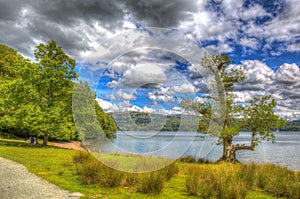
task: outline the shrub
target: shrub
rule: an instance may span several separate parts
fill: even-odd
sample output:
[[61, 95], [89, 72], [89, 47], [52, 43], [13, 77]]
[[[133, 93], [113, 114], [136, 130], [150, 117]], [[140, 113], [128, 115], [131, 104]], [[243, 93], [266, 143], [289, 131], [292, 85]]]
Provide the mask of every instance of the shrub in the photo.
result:
[[139, 174], [135, 173], [126, 173], [126, 180], [125, 185], [128, 186], [133, 186], [137, 184], [138, 184], [139, 180]]
[[228, 199], [244, 199], [246, 196], [248, 191], [246, 183], [242, 180], [237, 177], [237, 176], [233, 174], [231, 175], [223, 176], [219, 176], [219, 182], [218, 180], [217, 190], [218, 196], [219, 198]]
[[143, 193], [152, 194], [159, 194], [161, 193], [165, 183], [166, 179], [162, 172], [162, 170], [158, 170], [158, 171], [149, 172], [149, 173], [140, 174], [139, 181], [138, 191]]
[[101, 170], [102, 165], [97, 161], [93, 160], [90, 160], [80, 165], [79, 170], [78, 168], [78, 173], [81, 177], [81, 179], [84, 184], [88, 184], [97, 183], [98, 181], [98, 174]]
[[220, 164], [215, 167], [202, 167], [195, 165], [189, 167], [187, 174], [186, 181], [185, 186], [186, 184], [186, 190], [188, 194], [197, 196], [203, 198], [209, 198], [214, 197], [228, 199], [236, 199], [245, 198], [248, 190], [244, 179], [240, 177], [237, 165], [227, 164]]
[[174, 162], [172, 163], [167, 166], [163, 168], [162, 169], [162, 173], [168, 182], [173, 176], [174, 176], [178, 174], [179, 170], [179, 169], [176, 163]]
[[199, 196], [199, 197], [208, 198], [212, 197], [216, 195], [216, 189], [215, 191], [216, 181], [215, 176], [212, 170], [210, 169], [203, 169], [196, 166], [192, 166], [188, 168], [188, 173], [187, 175], [185, 184], [187, 193], [190, 195]]
[[256, 182], [257, 176], [256, 172], [258, 167], [256, 164], [252, 163], [248, 163], [246, 164], [242, 164], [239, 168], [236, 177], [241, 181], [245, 182], [248, 187], [248, 188], [252, 188], [255, 184]]
[[[95, 159], [90, 155], [86, 152], [84, 152], [80, 151], [73, 156], [73, 161], [76, 165], [76, 171], [81, 177], [82, 182], [85, 184], [91, 184], [98, 183], [105, 187], [114, 187], [119, 186], [123, 177], [124, 173], [111, 168], [107, 166]], [[108, 162], [109, 165], [116, 166], [117, 162], [113, 162], [112, 161]]]
[[196, 163], [197, 161], [195, 157], [193, 156], [182, 156], [184, 157], [180, 157], [178, 160], [178, 161], [186, 163]]
[[210, 160], [202, 158], [198, 158], [200, 159], [197, 159], [197, 163], [202, 164], [212, 164], [215, 162], [210, 161]]
[[217, 191], [217, 195], [219, 198], [230, 199], [241, 199], [246, 197], [248, 190], [245, 180], [246, 178], [241, 177], [240, 170], [239, 172], [240, 168], [241, 165], [224, 163], [218, 165], [219, 168], [216, 173], [217, 177], [217, 182], [218, 182], [216, 187]]
[[[115, 187], [119, 186], [123, 178], [124, 174], [123, 172], [116, 170], [101, 163], [100, 166], [97, 176], [98, 183], [105, 187]], [[110, 160], [109, 165], [111, 165], [114, 167], [116, 167], [117, 162], [111, 161]]]
[[[277, 197], [299, 198], [300, 196], [300, 182], [299, 173], [291, 171], [285, 168], [283, 168], [279, 166], [268, 164], [261, 166], [260, 170], [259, 170], [261, 178], [267, 179], [265, 183], [264, 181], [264, 190], [272, 194]], [[261, 181], [260, 184], [258, 183], [261, 187]]]

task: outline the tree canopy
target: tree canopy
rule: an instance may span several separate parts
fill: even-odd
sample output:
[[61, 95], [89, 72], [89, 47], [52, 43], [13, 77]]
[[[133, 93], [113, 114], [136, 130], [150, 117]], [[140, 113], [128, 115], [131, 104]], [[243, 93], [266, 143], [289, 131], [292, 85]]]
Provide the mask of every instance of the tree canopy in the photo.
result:
[[[273, 131], [284, 124], [284, 120], [275, 115], [276, 101], [269, 95], [261, 97], [257, 97], [251, 100], [247, 103], [239, 104], [235, 102], [233, 93], [235, 84], [243, 82], [245, 77], [241, 68], [233, 69], [228, 67], [231, 62], [229, 55], [209, 55], [204, 57], [198, 67], [204, 67], [212, 73], [218, 85], [217, 90], [218, 103], [220, 103], [223, 107], [221, 115], [220, 113], [221, 121], [219, 117], [216, 122], [220, 122], [221, 130], [220, 132], [210, 132], [219, 137], [219, 144], [223, 145], [223, 154], [220, 160], [231, 161], [233, 162], [238, 161], [236, 157], [236, 151], [241, 150], [254, 150], [261, 140], [274, 138]], [[217, 119], [212, 117], [214, 111], [213, 107], [216, 106], [216, 97], [210, 94], [202, 101], [190, 100], [186, 100], [181, 103], [182, 107], [196, 112], [200, 114], [205, 118], [210, 120]], [[239, 134], [240, 129], [248, 129], [251, 133], [251, 140], [249, 145], [233, 144], [233, 137]], [[201, 129], [209, 129], [208, 127], [204, 127], [209, 123], [200, 121]]]
[[[75, 70], [76, 61], [67, 55], [55, 41], [50, 41], [46, 44], [41, 44], [37, 46], [34, 52], [36, 62], [26, 59], [18, 54], [16, 50], [1, 44], [0, 47], [0, 85], [0, 131], [25, 137], [30, 136], [44, 137], [43, 145], [47, 145], [48, 139], [63, 140], [67, 140], [77, 139], [80, 137], [75, 127], [72, 109], [72, 102], [73, 88], [78, 75]], [[96, 125], [102, 124], [108, 137], [112, 137], [112, 135], [115, 131], [115, 125], [102, 110], [99, 105], [96, 105], [97, 118], [100, 122]], [[96, 102], [94, 96], [93, 101]]]

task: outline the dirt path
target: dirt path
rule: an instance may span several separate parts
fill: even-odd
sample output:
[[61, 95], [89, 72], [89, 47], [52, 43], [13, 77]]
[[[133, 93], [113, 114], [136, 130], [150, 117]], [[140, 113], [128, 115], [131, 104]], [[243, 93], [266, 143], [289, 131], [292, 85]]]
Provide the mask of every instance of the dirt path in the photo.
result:
[[86, 150], [83, 146], [82, 148], [82, 143], [78, 141], [73, 141], [71, 142], [52, 142], [52, 145], [56, 147], [65, 148], [77, 150], [87, 151]]
[[3, 199], [71, 199], [75, 199], [79, 198], [80, 193], [75, 193], [71, 194], [66, 191], [61, 189], [55, 185], [50, 183], [31, 173], [27, 169], [27, 168], [22, 165], [17, 163], [0, 157], [0, 198]]

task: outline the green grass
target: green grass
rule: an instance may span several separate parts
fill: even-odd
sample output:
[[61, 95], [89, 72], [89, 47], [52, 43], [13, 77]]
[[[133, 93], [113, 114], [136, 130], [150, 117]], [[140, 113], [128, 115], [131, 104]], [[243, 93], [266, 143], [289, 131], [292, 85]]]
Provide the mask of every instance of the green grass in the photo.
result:
[[[28, 142], [19, 140], [12, 140], [0, 139], [0, 156], [17, 162], [27, 167], [29, 171], [58, 186], [63, 189], [73, 192], [80, 192], [86, 196], [83, 198], [150, 198], [156, 198], [160, 199], [173, 198], [197, 198], [199, 197], [189, 195], [186, 190], [186, 186], [185, 185], [188, 171], [188, 167], [193, 166], [209, 169], [214, 169], [218, 170], [225, 165], [205, 164], [205, 165], [182, 163], [176, 163], [179, 168], [179, 173], [174, 177], [164, 183], [164, 187], [159, 195], [147, 194], [138, 192], [139, 186], [133, 184], [129, 185], [124, 182], [121, 182], [121, 186], [112, 188], [106, 188], [98, 184], [91, 184], [87, 185], [83, 183], [76, 171], [76, 167], [73, 161], [73, 157], [79, 152], [74, 150], [63, 149], [52, 147], [45, 147], [31, 146]], [[128, 168], [131, 161], [139, 162], [141, 157], [117, 155], [103, 155], [102, 158], [107, 159], [117, 159]], [[261, 198], [270, 199], [275, 198], [258, 188], [257, 190], [248, 192], [246, 198]]]

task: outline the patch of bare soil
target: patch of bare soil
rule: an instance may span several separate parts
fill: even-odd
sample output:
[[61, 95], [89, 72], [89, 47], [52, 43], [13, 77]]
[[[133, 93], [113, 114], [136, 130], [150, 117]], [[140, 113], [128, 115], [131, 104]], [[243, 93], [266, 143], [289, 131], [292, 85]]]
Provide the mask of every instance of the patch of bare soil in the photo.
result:
[[78, 150], [86, 151], [86, 150], [83, 146], [81, 142], [77, 141], [73, 141], [71, 142], [53, 142], [52, 145], [56, 147], [71, 149]]

